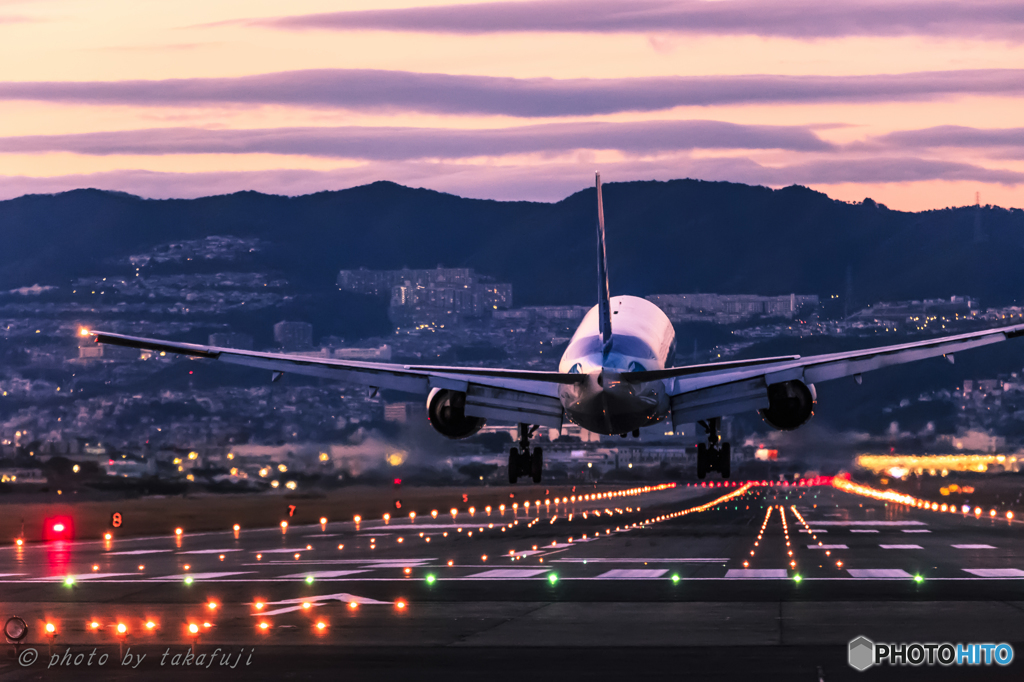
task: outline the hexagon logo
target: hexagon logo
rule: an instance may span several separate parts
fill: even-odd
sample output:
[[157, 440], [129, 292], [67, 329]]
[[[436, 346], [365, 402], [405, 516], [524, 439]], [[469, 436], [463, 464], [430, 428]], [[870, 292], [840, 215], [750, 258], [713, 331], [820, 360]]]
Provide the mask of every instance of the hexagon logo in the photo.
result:
[[870, 640], [863, 636], [860, 636], [849, 642], [848, 649], [848, 662], [850, 666], [859, 671], [864, 671], [873, 665], [874, 661], [874, 643]]

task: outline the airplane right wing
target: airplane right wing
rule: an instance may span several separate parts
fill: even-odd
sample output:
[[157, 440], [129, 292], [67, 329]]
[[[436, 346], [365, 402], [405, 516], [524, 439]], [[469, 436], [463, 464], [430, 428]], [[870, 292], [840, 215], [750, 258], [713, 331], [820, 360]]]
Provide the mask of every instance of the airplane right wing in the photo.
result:
[[[894, 345], [816, 356], [739, 361], [732, 367], [703, 366], [672, 368], [657, 372], [665, 383], [670, 398], [674, 425], [767, 408], [769, 404], [769, 386], [796, 380], [809, 385], [848, 376], [858, 376], [865, 372], [924, 359], [943, 356], [952, 361], [954, 353], [993, 344], [1024, 335], [1024, 324]], [[633, 381], [642, 380], [643, 373], [622, 374], [623, 379]]]

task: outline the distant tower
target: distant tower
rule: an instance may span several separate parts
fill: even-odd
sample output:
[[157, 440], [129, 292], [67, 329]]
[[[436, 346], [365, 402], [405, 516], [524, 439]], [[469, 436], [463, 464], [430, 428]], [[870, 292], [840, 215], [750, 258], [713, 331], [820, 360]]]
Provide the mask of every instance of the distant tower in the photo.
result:
[[843, 306], [843, 315], [844, 319], [849, 317], [852, 311], [851, 310], [853, 294], [853, 287], [852, 266], [847, 264], [846, 271], [846, 279], [845, 292]]
[[982, 222], [982, 211], [980, 205], [980, 192], [976, 192], [976, 208], [974, 218], [974, 228], [973, 239], [974, 243], [983, 243], [988, 241], [988, 237], [984, 230]]

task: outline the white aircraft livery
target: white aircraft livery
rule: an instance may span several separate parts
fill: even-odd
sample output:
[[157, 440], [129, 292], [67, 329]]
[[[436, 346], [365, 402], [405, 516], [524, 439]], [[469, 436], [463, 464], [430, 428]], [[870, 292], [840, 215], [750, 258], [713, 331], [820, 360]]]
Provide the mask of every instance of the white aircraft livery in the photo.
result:
[[713, 470], [726, 479], [730, 474], [730, 446], [718, 436], [722, 416], [756, 410], [771, 427], [791, 431], [811, 418], [816, 400], [815, 383], [853, 375], [859, 383], [863, 372], [942, 355], [952, 363], [955, 353], [1024, 335], [1024, 324], [863, 350], [806, 357], [796, 355], [673, 367], [667, 366], [676, 348], [673, 324], [659, 308], [643, 298], [609, 295], [600, 173], [596, 179], [597, 200], [598, 304], [585, 315], [562, 357], [557, 372], [360, 362], [189, 344], [96, 331], [84, 331], [97, 342], [210, 359], [272, 371], [274, 379], [287, 372], [424, 395], [430, 424], [440, 433], [455, 440], [476, 434], [488, 420], [519, 424], [519, 443], [509, 454], [508, 473], [511, 484], [523, 475], [541, 481], [543, 462], [541, 448], [530, 449], [530, 438], [539, 426], [560, 429], [567, 420], [595, 433], [639, 436], [639, 428], [669, 419], [675, 430], [688, 423], [698, 423], [707, 433], [707, 443], [698, 445], [697, 476], [702, 479]]

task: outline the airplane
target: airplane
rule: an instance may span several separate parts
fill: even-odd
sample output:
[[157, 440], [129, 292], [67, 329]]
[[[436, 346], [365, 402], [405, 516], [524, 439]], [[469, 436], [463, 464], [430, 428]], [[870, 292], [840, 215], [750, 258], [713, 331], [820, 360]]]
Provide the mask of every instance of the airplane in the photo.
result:
[[272, 371], [272, 381], [287, 373], [334, 379], [425, 396], [429, 424], [450, 439], [462, 439], [479, 432], [487, 420], [518, 424], [518, 445], [509, 451], [508, 482], [524, 477], [541, 482], [544, 456], [540, 447], [531, 449], [529, 441], [539, 427], [560, 429], [566, 420], [597, 434], [639, 437], [639, 429], [669, 419], [675, 431], [685, 424], [698, 423], [706, 433], [706, 442], [698, 445], [696, 476], [703, 480], [710, 471], [728, 479], [731, 472], [731, 448], [720, 437], [721, 417], [757, 410], [768, 425], [779, 430], [794, 430], [812, 418], [817, 398], [815, 384], [852, 375], [859, 384], [864, 372], [941, 355], [953, 363], [955, 353], [1024, 335], [1024, 324], [862, 350], [805, 357], [794, 355], [669, 367], [676, 343], [673, 325], [661, 309], [643, 297], [609, 295], [601, 178], [596, 174], [598, 303], [585, 315], [562, 356], [557, 372], [361, 362], [224, 348], [85, 330], [96, 342], [209, 359]]

